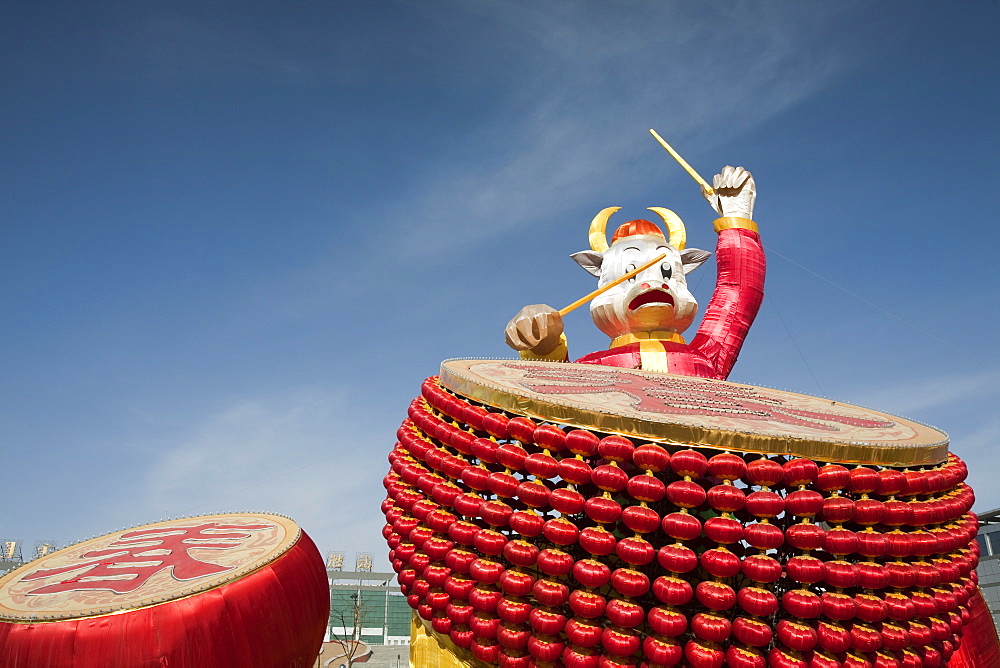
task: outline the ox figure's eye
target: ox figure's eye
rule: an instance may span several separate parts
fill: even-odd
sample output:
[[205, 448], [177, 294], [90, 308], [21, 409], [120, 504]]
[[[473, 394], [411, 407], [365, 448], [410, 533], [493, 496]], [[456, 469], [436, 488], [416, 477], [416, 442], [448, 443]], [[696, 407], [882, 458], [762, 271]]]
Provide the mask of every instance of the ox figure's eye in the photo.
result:
[[672, 266], [668, 263], [663, 263], [661, 266], [661, 271], [663, 280], [667, 280], [671, 278], [672, 272]]
[[[625, 271], [626, 274], [635, 270], [636, 269], [636, 265], [634, 264], [630, 264], [626, 266]], [[636, 280], [636, 276], [632, 276], [628, 279], [630, 283]]]

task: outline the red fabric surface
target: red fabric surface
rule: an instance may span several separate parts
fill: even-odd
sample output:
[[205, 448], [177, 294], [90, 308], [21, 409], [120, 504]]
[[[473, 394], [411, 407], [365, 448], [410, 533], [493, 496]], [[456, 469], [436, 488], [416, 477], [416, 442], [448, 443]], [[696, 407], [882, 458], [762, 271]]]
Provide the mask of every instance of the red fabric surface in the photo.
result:
[[[762, 302], [765, 271], [765, 255], [757, 233], [746, 229], [734, 228], [721, 231], [716, 250], [718, 269], [716, 289], [707, 307], [701, 324], [695, 336], [689, 344], [664, 342], [670, 373], [721, 379], [727, 378], [736, 360], [745, 338]], [[577, 362], [632, 368], [640, 368], [639, 344], [634, 343], [582, 356]]]
[[972, 617], [963, 632], [961, 646], [948, 663], [948, 668], [1000, 668], [1000, 645], [991, 615], [978, 589], [969, 600], [968, 605]]
[[329, 591], [324, 561], [310, 538], [303, 532], [297, 544], [274, 562], [234, 582], [182, 599], [128, 612], [78, 620], [37, 623], [0, 623], [0, 666], [7, 668], [93, 668], [128, 667], [213, 668], [223, 666], [255, 668], [308, 668], [315, 660], [325, 633], [329, 612]]

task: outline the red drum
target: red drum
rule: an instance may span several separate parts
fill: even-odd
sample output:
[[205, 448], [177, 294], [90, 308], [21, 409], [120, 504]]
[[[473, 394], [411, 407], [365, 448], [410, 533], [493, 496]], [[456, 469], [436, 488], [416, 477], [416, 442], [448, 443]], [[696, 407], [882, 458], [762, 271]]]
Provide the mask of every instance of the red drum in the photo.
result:
[[[396, 436], [383, 506], [392, 562], [415, 610], [427, 622], [454, 613], [451, 648], [503, 645], [505, 652], [549, 662], [561, 646], [565, 665], [599, 654], [612, 661], [674, 665], [683, 656], [713, 665], [736, 658], [748, 665], [762, 665], [765, 659], [799, 665], [802, 657], [852, 656], [869, 665], [889, 665], [905, 655], [947, 661], [964, 632], [978, 552], [974, 543], [977, 528], [965, 464], [948, 450], [948, 436], [934, 428], [880, 412], [815, 397], [709, 379], [593, 365], [522, 361], [448, 360], [438, 377], [426, 380]], [[463, 625], [470, 605], [496, 624]], [[440, 614], [433, 604], [445, 591], [450, 605]]]
[[0, 578], [0, 665], [9, 668], [69, 667], [73, 668], [242, 666], [263, 667], [311, 666], [323, 641], [329, 613], [329, 592], [324, 562], [312, 541], [293, 520], [273, 514], [240, 514], [192, 517], [151, 524], [81, 542], [28, 563]]

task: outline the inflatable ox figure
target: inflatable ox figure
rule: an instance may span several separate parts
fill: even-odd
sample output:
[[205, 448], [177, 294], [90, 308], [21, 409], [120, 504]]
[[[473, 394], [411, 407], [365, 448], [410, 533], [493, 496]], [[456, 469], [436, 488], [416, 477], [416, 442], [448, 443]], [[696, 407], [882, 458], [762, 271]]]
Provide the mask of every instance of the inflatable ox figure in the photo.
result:
[[[606, 239], [607, 222], [618, 207], [606, 208], [593, 219], [590, 231], [591, 250], [575, 253], [572, 257], [604, 286], [665, 253], [666, 258], [598, 296], [591, 303], [591, 314], [597, 327], [611, 338], [610, 349], [586, 355], [575, 362], [598, 364], [712, 378], [727, 379], [762, 300], [766, 261], [752, 212], [756, 194], [753, 177], [741, 167], [726, 166], [714, 179], [714, 192], [705, 191], [706, 198], [720, 216], [714, 223], [718, 238], [716, 253], [718, 268], [716, 288], [697, 332], [689, 344], [681, 335], [693, 323], [698, 305], [687, 286], [687, 275], [711, 256], [707, 251], [686, 247], [685, 228], [679, 217], [668, 209], [650, 208], [662, 219], [670, 235], [666, 237], [659, 226], [645, 219], [623, 223], [612, 236], [610, 246]], [[561, 314], [550, 306], [539, 304], [524, 307], [506, 326], [506, 342], [525, 359], [569, 361]]]

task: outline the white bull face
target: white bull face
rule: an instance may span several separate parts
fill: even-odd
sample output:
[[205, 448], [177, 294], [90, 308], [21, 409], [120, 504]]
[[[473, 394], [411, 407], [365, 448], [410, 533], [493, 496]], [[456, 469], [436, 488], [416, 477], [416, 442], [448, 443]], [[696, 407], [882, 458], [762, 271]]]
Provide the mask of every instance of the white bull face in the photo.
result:
[[697, 302], [687, 287], [686, 275], [709, 257], [710, 253], [697, 249], [679, 251], [667, 243], [663, 237], [652, 235], [637, 235], [620, 239], [605, 252], [585, 251], [571, 256], [588, 271], [599, 278], [599, 288], [663, 253], [667, 255], [665, 259], [595, 298], [591, 303], [591, 315], [598, 328], [612, 339], [631, 333], [661, 331], [681, 333], [692, 324], [697, 311]]

